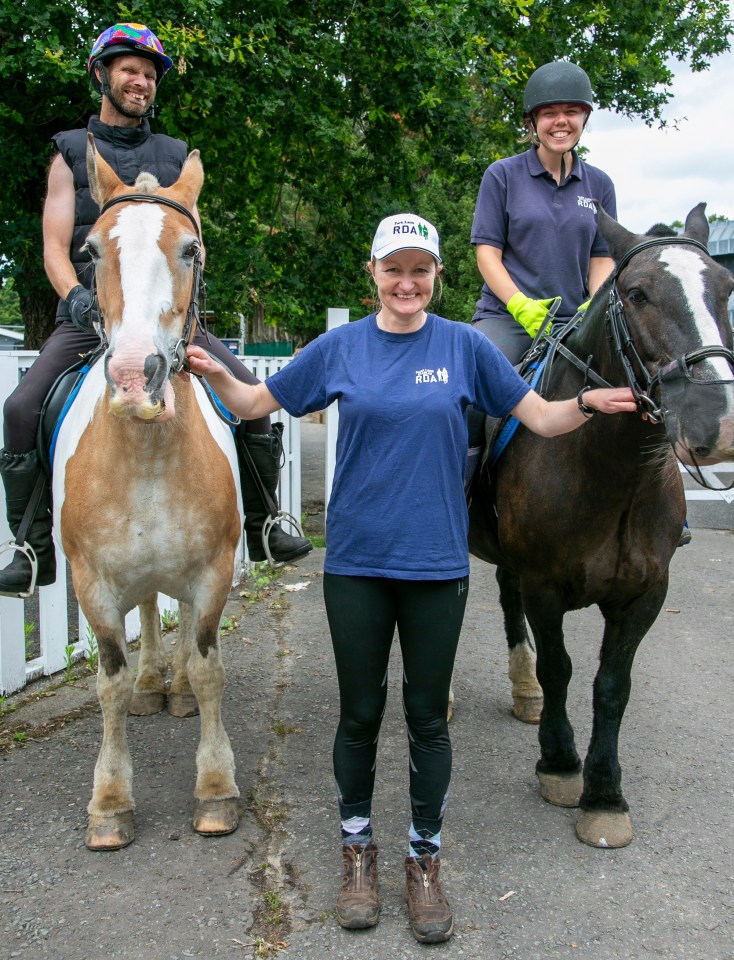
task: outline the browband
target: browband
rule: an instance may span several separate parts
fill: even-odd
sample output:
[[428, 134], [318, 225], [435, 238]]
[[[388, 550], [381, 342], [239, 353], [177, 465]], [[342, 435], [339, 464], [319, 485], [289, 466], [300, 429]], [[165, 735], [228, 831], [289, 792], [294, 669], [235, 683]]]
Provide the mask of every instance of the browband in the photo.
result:
[[683, 244], [695, 246], [708, 255], [708, 250], [706, 246], [700, 242], [692, 238], [683, 236], [675, 236], [671, 237], [656, 237], [648, 239], [631, 247], [623, 256], [616, 267], [614, 275], [615, 280], [632, 257], [643, 250], [649, 247], [674, 244]]
[[119, 203], [131, 201], [152, 203], [165, 205], [171, 207], [186, 216], [192, 224], [196, 232], [197, 238], [200, 238], [199, 229], [198, 225], [192, 213], [185, 206], [178, 202], [169, 198], [152, 194], [123, 194], [112, 198], [105, 203], [101, 209], [100, 215], [104, 213], [111, 207]]

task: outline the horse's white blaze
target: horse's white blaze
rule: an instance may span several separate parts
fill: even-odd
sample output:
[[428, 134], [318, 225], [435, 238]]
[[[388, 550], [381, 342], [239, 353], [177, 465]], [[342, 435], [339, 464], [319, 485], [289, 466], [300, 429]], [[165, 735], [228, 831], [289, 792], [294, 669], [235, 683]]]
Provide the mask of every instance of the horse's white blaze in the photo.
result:
[[91, 422], [98, 401], [104, 396], [106, 384], [102, 362], [97, 362], [86, 376], [74, 403], [66, 416], [58, 435], [52, 473], [53, 487], [54, 533], [63, 552], [61, 514], [65, 497], [65, 478], [67, 462], [75, 451], [83, 434]]
[[110, 238], [118, 241], [121, 289], [125, 292], [121, 327], [114, 336], [117, 343], [124, 337], [131, 336], [143, 342], [147, 339], [153, 341], [159, 328], [160, 316], [170, 311], [173, 304], [173, 280], [167, 259], [158, 242], [161, 236], [165, 214], [162, 208], [155, 204], [133, 204], [120, 210], [116, 224], [109, 232]]
[[[668, 267], [671, 274], [680, 282], [684, 297], [694, 321], [694, 325], [699, 334], [701, 346], [723, 346], [721, 335], [704, 297], [705, 290], [704, 277], [706, 266], [702, 258], [696, 252], [672, 246], [660, 252], [660, 262]], [[727, 380], [731, 379], [731, 371], [727, 362], [722, 358], [712, 358], [705, 363], [714, 370], [718, 379]]]

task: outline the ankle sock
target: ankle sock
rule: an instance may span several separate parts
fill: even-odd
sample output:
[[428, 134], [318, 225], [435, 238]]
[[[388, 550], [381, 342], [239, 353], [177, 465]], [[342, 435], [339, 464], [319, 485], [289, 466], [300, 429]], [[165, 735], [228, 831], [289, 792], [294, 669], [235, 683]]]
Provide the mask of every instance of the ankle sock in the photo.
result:
[[440, 830], [434, 834], [429, 830], [424, 828], [416, 829], [413, 823], [410, 824], [408, 856], [419, 858], [426, 854], [434, 857], [438, 855], [441, 844], [441, 835]]
[[365, 817], [359, 817], [355, 816], [341, 822], [342, 844], [346, 846], [350, 845], [361, 846], [365, 846], [371, 842], [373, 838], [371, 820]]

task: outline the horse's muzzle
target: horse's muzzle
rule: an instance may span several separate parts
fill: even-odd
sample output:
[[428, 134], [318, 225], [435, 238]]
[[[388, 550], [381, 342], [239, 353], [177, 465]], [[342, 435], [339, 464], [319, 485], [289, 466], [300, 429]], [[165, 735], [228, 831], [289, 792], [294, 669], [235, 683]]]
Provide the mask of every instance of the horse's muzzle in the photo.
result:
[[161, 421], [170, 419], [174, 412], [174, 395], [170, 380], [172, 370], [168, 359], [159, 353], [151, 353], [143, 357], [133, 355], [132, 351], [114, 351], [110, 349], [105, 356], [105, 377], [110, 389], [110, 411], [114, 416], [135, 418], [145, 421]]

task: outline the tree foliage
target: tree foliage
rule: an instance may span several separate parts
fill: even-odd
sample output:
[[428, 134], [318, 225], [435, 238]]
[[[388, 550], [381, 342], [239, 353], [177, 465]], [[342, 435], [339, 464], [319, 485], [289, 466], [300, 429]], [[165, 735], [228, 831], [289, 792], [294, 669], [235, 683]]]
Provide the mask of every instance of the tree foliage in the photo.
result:
[[[470, 317], [480, 284], [467, 236], [481, 172], [494, 158], [516, 152], [522, 90], [532, 69], [549, 60], [568, 56], [588, 71], [599, 103], [653, 124], [671, 95], [669, 58], [687, 59], [699, 70], [730, 44], [725, 0], [631, 0], [626, 6], [576, 0], [276, 0], [164, 0], [133, 5], [117, 5], [116, 18], [146, 22], [158, 34], [175, 65], [160, 87], [155, 129], [180, 137], [201, 151], [207, 177], [200, 202], [205, 232], [209, 302], [223, 325], [239, 314], [263, 319], [304, 341], [321, 331], [327, 306], [348, 306], [359, 315], [372, 294], [363, 270], [375, 225], [383, 215], [412, 207], [433, 218], [441, 233], [447, 264], [443, 312], [460, 320]], [[0, 205], [0, 271], [13, 273], [27, 325], [48, 317], [54, 299], [42, 271], [40, 218], [51, 134], [81, 124], [94, 109], [84, 65], [92, 40], [109, 22], [67, 0], [0, 0], [0, 135], [5, 146], [0, 163], [5, 188]]]

